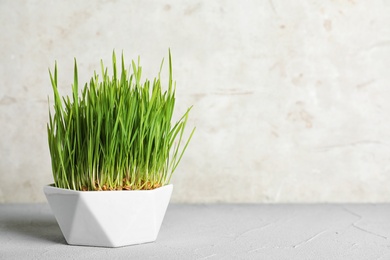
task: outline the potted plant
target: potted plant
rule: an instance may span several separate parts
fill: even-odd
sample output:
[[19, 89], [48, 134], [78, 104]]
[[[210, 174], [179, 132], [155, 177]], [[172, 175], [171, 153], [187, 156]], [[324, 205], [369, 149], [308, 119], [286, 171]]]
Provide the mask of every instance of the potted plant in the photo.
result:
[[74, 81], [72, 87], [72, 96], [61, 97], [58, 90], [57, 63], [53, 73], [49, 70], [52, 88], [54, 93], [54, 109], [53, 114], [49, 108], [48, 139], [54, 183], [44, 187], [44, 192], [65, 238], [68, 244], [93, 246], [116, 247], [155, 241], [168, 205], [173, 187], [170, 180], [182, 157], [194, 132], [194, 128], [185, 142], [183, 136], [191, 106], [176, 123], [172, 123], [175, 101], [175, 84], [172, 79], [172, 58], [169, 50], [169, 74], [167, 90], [163, 90], [160, 76], [163, 66], [163, 61], [158, 75], [152, 82], [148, 80], [141, 82], [142, 70], [139, 57], [137, 65], [133, 60], [130, 68], [126, 69], [123, 53], [119, 75], [115, 52], [112, 56], [113, 74], [109, 76], [108, 71], [101, 61], [101, 76], [95, 72], [89, 82], [79, 91], [77, 63], [74, 59]]

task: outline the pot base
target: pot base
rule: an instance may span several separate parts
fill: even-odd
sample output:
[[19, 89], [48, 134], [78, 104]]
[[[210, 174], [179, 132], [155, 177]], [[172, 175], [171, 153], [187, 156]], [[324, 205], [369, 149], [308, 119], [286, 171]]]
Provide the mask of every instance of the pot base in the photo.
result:
[[75, 245], [111, 247], [117, 247], [152, 242], [156, 240], [162, 222], [172, 193], [173, 185], [171, 184], [153, 190], [121, 191], [77, 191], [58, 188], [51, 186], [44, 186], [44, 192], [62, 232], [68, 244]]

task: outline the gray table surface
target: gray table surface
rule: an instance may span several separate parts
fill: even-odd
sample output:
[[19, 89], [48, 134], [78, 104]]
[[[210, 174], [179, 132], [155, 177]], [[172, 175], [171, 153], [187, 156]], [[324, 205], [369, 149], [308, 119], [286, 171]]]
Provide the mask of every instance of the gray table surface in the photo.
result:
[[270, 205], [266, 204], [212, 205], [184, 205], [170, 204], [156, 242], [152, 243], [118, 248], [104, 248], [67, 245], [52, 213], [47, 204], [0, 204], [0, 259], [383, 259], [390, 259], [390, 204], [318, 204], [308, 205], [302, 204]]

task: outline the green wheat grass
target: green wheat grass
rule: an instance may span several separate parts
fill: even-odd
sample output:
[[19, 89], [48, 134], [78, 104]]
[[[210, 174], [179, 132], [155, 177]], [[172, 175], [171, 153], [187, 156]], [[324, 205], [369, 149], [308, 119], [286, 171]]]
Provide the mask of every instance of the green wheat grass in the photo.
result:
[[[101, 75], [95, 73], [79, 92], [77, 63], [74, 59], [74, 81], [72, 85], [72, 96], [61, 97], [58, 90], [57, 63], [53, 72], [49, 71], [54, 97], [54, 111], [49, 110], [49, 121], [47, 125], [48, 139], [54, 182], [55, 187], [76, 190], [90, 191], [97, 190], [136, 190], [153, 189], [168, 184], [184, 153], [194, 133], [195, 128], [190, 132], [189, 137], [184, 140], [184, 132], [191, 107], [187, 109], [183, 116], [175, 123], [171, 123], [175, 104], [175, 84], [172, 79], [172, 58], [169, 50], [169, 76], [167, 90], [162, 89], [160, 77], [164, 61], [162, 62], [158, 76], [152, 82], [148, 80], [141, 81], [142, 68], [139, 59], [126, 69], [123, 53], [118, 67], [115, 51], [112, 56], [113, 74], [109, 75], [101, 60]], [[119, 65], [121, 69], [120, 75], [118, 71]]]

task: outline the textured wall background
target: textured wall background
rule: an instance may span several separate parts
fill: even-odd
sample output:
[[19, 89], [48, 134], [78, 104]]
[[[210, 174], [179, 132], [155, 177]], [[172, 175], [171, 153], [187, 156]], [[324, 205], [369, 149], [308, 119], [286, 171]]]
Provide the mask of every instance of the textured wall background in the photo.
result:
[[190, 126], [197, 125], [197, 132], [173, 180], [175, 187], [173, 202], [390, 202], [390, 2], [381, 0], [368, 1], [350, 0], [323, 1], [319, 0], [284, 1], [280, 0], [248, 1], [221, 0], [215, 1], [94, 1], [80, 1], [71, 4], [67, 1], [23, 1], [1, 0], [0, 8], [0, 202], [43, 202], [42, 186], [52, 181], [50, 161], [46, 137], [46, 124], [48, 117], [47, 97], [51, 95], [48, 71], [58, 61], [62, 93], [68, 94], [72, 80], [73, 56], [78, 58], [80, 80], [84, 82], [98, 66], [101, 58], [109, 65], [112, 49], [123, 50], [128, 61], [140, 55], [146, 76], [151, 76], [158, 72], [160, 63], [170, 46], [173, 54], [174, 74], [178, 87], [178, 113], [193, 104]]

